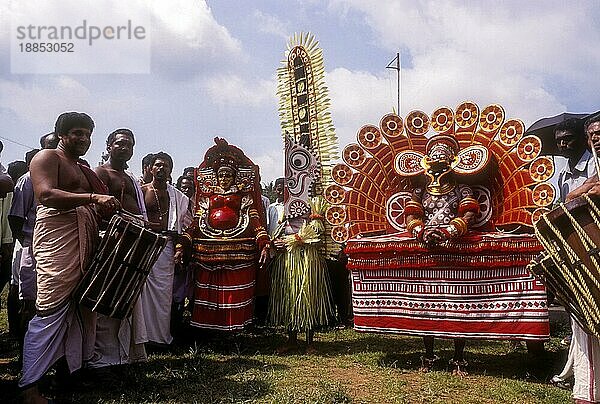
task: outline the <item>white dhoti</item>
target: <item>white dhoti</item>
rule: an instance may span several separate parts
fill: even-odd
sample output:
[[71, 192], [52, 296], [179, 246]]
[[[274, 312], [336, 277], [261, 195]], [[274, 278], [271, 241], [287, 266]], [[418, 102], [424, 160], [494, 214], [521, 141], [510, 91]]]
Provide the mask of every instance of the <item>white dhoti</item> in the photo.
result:
[[104, 315], [98, 314], [96, 330], [96, 337], [93, 356], [87, 364], [88, 368], [95, 368], [132, 363], [143, 362], [147, 361], [147, 356], [144, 345], [147, 340], [145, 325], [140, 301], [139, 299], [134, 307], [132, 315], [123, 320], [111, 318]]
[[30, 321], [24, 341], [23, 364], [23, 373], [19, 383], [19, 387], [26, 387], [35, 383], [43, 376], [58, 359], [65, 356], [71, 372], [81, 368], [83, 363], [91, 356], [93, 337], [95, 330], [95, 314], [83, 307], [79, 306], [72, 302], [68, 302], [54, 313], [43, 317], [37, 315]]
[[570, 349], [570, 356], [573, 362], [572, 367], [575, 381], [573, 388], [573, 399], [585, 402], [596, 403], [600, 403], [600, 342], [598, 338], [585, 332], [576, 321], [572, 321], [572, 343]]
[[31, 320], [25, 337], [23, 357], [23, 374], [18, 386], [24, 387], [36, 383], [58, 359], [65, 355], [71, 373], [79, 368], [92, 356], [94, 340], [96, 315], [87, 309], [75, 304], [70, 297], [80, 279], [84, 269], [92, 256], [97, 238], [97, 223], [93, 209], [88, 205], [64, 211], [41, 206], [38, 209], [33, 243], [37, 268], [37, 288], [36, 305], [38, 314]]
[[149, 274], [141, 294], [140, 299], [144, 315], [147, 337], [148, 341], [164, 344], [170, 344], [173, 340], [170, 330], [171, 309], [174, 269], [174, 251], [173, 242], [169, 240]]
[[[140, 298], [146, 326], [147, 340], [162, 344], [170, 344], [173, 339], [170, 331], [171, 309], [171, 303], [173, 298], [174, 258], [174, 248], [173, 241], [169, 240], [149, 274], [141, 293]], [[191, 213], [189, 209], [189, 198], [172, 186], [168, 184], [167, 189], [169, 196], [169, 213], [167, 230], [180, 234], [191, 222]]]
[[552, 378], [553, 382], [566, 382], [569, 378], [574, 377], [573, 393], [573, 399], [578, 403], [600, 403], [600, 340], [596, 337], [585, 332], [580, 326], [574, 318], [571, 319], [572, 337], [566, 363], [561, 373]]
[[[144, 343], [148, 341], [145, 326], [142, 307], [141, 306], [141, 299], [138, 298], [131, 315], [127, 318], [122, 320], [112, 318], [98, 313], [96, 333], [96, 339], [94, 347], [94, 353], [87, 365], [90, 368], [94, 368], [147, 361], [147, 355], [145, 350]], [[135, 189], [136, 198], [140, 213], [142, 219], [147, 220], [143, 193], [137, 180], [132, 173], [126, 172], [130, 177]]]

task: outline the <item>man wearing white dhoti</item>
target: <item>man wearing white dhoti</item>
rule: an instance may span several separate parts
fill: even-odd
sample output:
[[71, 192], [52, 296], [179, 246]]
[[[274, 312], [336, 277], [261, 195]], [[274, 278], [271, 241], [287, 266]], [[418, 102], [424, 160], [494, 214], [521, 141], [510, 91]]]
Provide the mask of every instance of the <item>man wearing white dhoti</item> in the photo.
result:
[[[173, 283], [173, 293], [171, 317], [171, 332], [175, 340], [181, 336], [184, 326], [184, 311], [187, 309], [192, 310], [194, 289], [195, 269], [192, 263], [185, 265], [176, 262]], [[184, 175], [177, 179], [176, 188], [189, 198], [190, 202], [189, 210], [193, 209], [191, 201], [195, 200], [194, 169], [192, 166], [190, 175], [186, 177], [186, 169], [189, 173], [190, 168], [184, 169]]]
[[23, 359], [23, 370], [19, 385], [23, 390], [23, 403], [44, 402], [37, 388], [37, 382], [56, 361], [65, 355], [71, 373], [79, 368], [91, 356], [95, 323], [93, 314], [72, 301], [71, 295], [93, 253], [98, 234], [97, 229], [96, 206], [108, 215], [120, 206], [116, 198], [103, 194], [106, 189], [96, 175], [90, 169], [79, 164], [79, 157], [85, 154], [89, 148], [94, 124], [91, 118], [84, 113], [70, 112], [59, 115], [54, 129], [60, 140], [57, 150], [44, 150], [38, 153], [31, 163], [30, 170], [34, 191], [39, 203], [33, 237], [33, 249], [37, 265], [37, 295], [36, 300], [37, 314], [31, 321], [25, 337]]
[[[132, 315], [122, 320], [109, 317], [101, 314], [97, 314], [96, 338], [93, 356], [87, 364], [88, 368], [103, 368], [109, 366], [146, 361], [147, 357], [144, 345], [147, 339], [144, 318], [140, 300], [138, 300], [134, 307]], [[115, 130], [109, 134], [106, 143], [109, 156], [108, 162], [96, 168], [95, 171], [98, 176], [107, 186], [110, 194], [118, 199], [123, 210], [142, 219], [147, 220], [147, 216], [141, 187], [136, 177], [131, 173], [126, 171], [127, 163], [133, 155], [135, 140], [133, 132], [125, 128]]]
[[170, 330], [171, 308], [175, 262], [181, 259], [175, 256], [174, 243], [178, 242], [175, 238], [191, 223], [191, 216], [188, 197], [167, 182], [172, 170], [173, 164], [171, 157], [163, 151], [153, 155], [151, 165], [152, 181], [142, 187], [149, 222], [153, 230], [169, 235], [169, 241], [151, 270], [140, 296], [145, 319], [148, 341], [160, 344], [170, 344], [173, 340]]
[[[565, 194], [568, 201], [586, 193], [593, 195], [598, 195], [600, 190], [597, 172], [594, 176], [596, 165], [589, 149], [593, 148], [600, 154], [600, 114], [595, 114], [586, 120], [582, 131], [577, 121], [568, 120], [558, 125], [555, 129], [555, 137], [560, 151], [570, 158], [568, 166], [559, 178], [559, 184], [561, 188], [561, 203]], [[586, 333], [582, 327], [572, 318], [572, 335], [567, 362], [562, 372], [551, 379], [554, 384], [561, 383], [574, 376], [573, 399], [579, 404], [600, 403], [600, 340], [595, 336]], [[572, 161], [579, 161], [573, 169]]]

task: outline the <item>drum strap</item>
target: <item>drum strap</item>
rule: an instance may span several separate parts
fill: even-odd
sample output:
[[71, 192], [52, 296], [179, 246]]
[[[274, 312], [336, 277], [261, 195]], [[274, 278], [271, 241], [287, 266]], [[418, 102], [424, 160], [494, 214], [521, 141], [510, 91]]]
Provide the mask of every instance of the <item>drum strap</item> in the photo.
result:
[[108, 187], [104, 183], [97, 175], [95, 172], [88, 167], [78, 162], [77, 164], [81, 170], [88, 181], [92, 189], [93, 193], [102, 194], [108, 194]]

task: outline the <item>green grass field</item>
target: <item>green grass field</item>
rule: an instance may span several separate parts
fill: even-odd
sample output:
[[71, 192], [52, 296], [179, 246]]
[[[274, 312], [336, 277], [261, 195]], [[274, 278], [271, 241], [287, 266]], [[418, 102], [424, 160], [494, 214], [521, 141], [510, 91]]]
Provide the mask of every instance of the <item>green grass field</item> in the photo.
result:
[[[566, 350], [557, 343], [564, 332], [564, 325], [546, 346], [547, 352], [544, 358], [535, 361], [530, 358], [524, 345], [501, 341], [474, 341], [466, 343], [470, 375], [464, 378], [452, 376], [445, 367], [452, 354], [452, 341], [436, 340], [437, 352], [443, 359], [435, 371], [425, 374], [418, 371], [422, 346], [421, 338], [358, 333], [349, 329], [324, 331], [316, 335], [317, 355], [304, 355], [302, 349], [285, 356], [277, 356], [273, 351], [285, 341], [284, 335], [271, 329], [237, 335], [213, 335], [179, 345], [166, 352], [150, 354], [148, 362], [118, 369], [119, 378], [111, 382], [81, 383], [75, 378], [66, 392], [51, 389], [52, 373], [41, 386], [42, 391], [61, 402], [74, 403], [451, 403], [549, 403], [571, 403], [570, 392], [554, 388], [545, 381], [560, 369], [566, 356]], [[0, 337], [0, 403], [16, 402], [18, 398], [17, 381], [18, 373], [16, 345], [3, 333]], [[5, 314], [0, 319], [0, 330], [7, 330]]]

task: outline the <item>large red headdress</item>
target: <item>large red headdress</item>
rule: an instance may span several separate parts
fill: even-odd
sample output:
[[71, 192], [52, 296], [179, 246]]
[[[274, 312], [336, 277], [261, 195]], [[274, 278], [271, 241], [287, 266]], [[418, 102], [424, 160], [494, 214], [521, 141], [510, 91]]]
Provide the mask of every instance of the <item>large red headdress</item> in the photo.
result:
[[206, 151], [204, 159], [196, 171], [196, 176], [195, 181], [197, 193], [196, 194], [196, 205], [201, 196], [211, 192], [217, 184], [216, 172], [222, 167], [230, 167], [236, 174], [235, 180], [241, 191], [252, 193], [256, 208], [262, 217], [264, 214], [264, 210], [261, 200], [261, 190], [259, 168], [246, 156], [242, 150], [235, 146], [230, 145], [224, 138], [214, 137], [215, 145], [211, 147]]
[[255, 166], [252, 162], [243, 152], [243, 151], [235, 146], [229, 145], [227, 141], [224, 138], [214, 137], [215, 145], [208, 149], [205, 155], [204, 161], [201, 166], [201, 168], [208, 167], [212, 168], [217, 171], [223, 165], [236, 169], [240, 166]]

